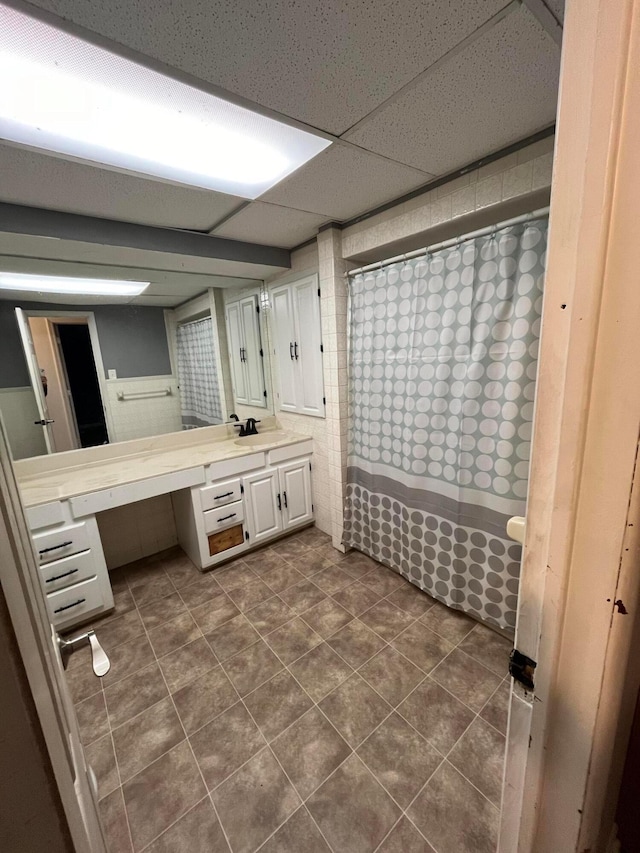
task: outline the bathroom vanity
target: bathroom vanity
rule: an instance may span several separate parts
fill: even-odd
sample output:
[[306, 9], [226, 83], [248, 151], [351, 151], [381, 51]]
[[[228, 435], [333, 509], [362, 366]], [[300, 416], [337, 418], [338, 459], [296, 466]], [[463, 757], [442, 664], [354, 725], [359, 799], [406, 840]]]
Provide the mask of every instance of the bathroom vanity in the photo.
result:
[[15, 467], [40, 569], [40, 575], [52, 622], [59, 629], [66, 629], [113, 608], [114, 602], [96, 517], [100, 512], [163, 494], [171, 494], [179, 543], [197, 566], [203, 571], [314, 520], [311, 486], [312, 439], [279, 429], [275, 418], [266, 418], [260, 434], [238, 438], [229, 424], [19, 461]]

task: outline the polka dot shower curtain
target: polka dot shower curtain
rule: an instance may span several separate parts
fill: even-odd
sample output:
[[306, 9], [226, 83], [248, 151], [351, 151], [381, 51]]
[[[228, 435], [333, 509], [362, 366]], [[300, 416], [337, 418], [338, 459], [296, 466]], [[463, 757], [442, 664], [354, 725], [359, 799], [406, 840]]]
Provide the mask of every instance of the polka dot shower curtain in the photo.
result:
[[521, 547], [506, 537], [506, 522], [511, 516], [525, 513], [548, 221], [545, 217], [501, 229], [424, 256], [358, 274], [350, 278], [350, 422], [344, 543], [379, 560], [443, 603], [511, 632], [515, 626]]
[[214, 343], [213, 322], [211, 316], [200, 320], [179, 324], [177, 328], [177, 361], [181, 403], [182, 429], [192, 429], [197, 427], [221, 424], [223, 420]]

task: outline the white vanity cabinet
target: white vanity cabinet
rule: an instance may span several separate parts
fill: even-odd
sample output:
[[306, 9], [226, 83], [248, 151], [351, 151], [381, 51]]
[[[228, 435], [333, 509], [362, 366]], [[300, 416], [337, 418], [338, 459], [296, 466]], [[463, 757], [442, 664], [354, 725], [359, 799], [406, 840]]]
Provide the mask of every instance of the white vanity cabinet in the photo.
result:
[[247, 508], [247, 524], [250, 540], [254, 544], [288, 531], [292, 528], [311, 521], [313, 517], [313, 507], [311, 497], [311, 460], [306, 457], [273, 468], [269, 468], [243, 478]]
[[235, 401], [243, 405], [266, 407], [266, 392], [263, 363], [263, 353], [260, 330], [258, 297], [254, 294], [226, 304], [227, 329], [230, 364]]
[[280, 410], [321, 417], [325, 416], [325, 405], [323, 377], [320, 301], [317, 276], [313, 274], [297, 281], [276, 286], [270, 292], [274, 338], [274, 352], [277, 364], [278, 397]]
[[312, 442], [308, 439], [298, 443], [208, 465], [206, 485], [174, 493], [172, 497], [179, 543], [200, 569], [207, 569], [313, 520], [311, 484], [311, 462]]
[[57, 630], [64, 630], [114, 607], [114, 602], [96, 520], [94, 515], [78, 520], [73, 518], [68, 502], [64, 501], [27, 510], [27, 516], [32, 532], [32, 539], [42, 585], [50, 618]]

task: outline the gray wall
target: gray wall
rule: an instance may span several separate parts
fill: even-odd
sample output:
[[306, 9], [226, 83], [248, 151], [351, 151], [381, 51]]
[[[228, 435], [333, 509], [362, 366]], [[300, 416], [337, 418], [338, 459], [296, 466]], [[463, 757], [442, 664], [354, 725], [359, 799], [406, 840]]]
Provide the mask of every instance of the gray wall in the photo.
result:
[[163, 308], [114, 305], [70, 306], [31, 302], [16, 302], [0, 299], [0, 387], [17, 387], [30, 385], [15, 315], [15, 306], [28, 310], [48, 310], [53, 314], [65, 310], [90, 311], [94, 313], [105, 371], [116, 369], [118, 378], [125, 378], [171, 374], [171, 368]]

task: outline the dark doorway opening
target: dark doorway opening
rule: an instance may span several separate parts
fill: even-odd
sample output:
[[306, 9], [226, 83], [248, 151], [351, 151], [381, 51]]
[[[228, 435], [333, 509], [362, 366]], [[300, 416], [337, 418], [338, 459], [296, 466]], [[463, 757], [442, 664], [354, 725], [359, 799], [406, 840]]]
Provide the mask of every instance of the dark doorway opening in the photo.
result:
[[85, 324], [74, 324], [56, 323], [56, 330], [66, 370], [77, 423], [81, 447], [88, 447], [108, 443], [108, 434], [94, 357], [90, 338], [89, 327]]

